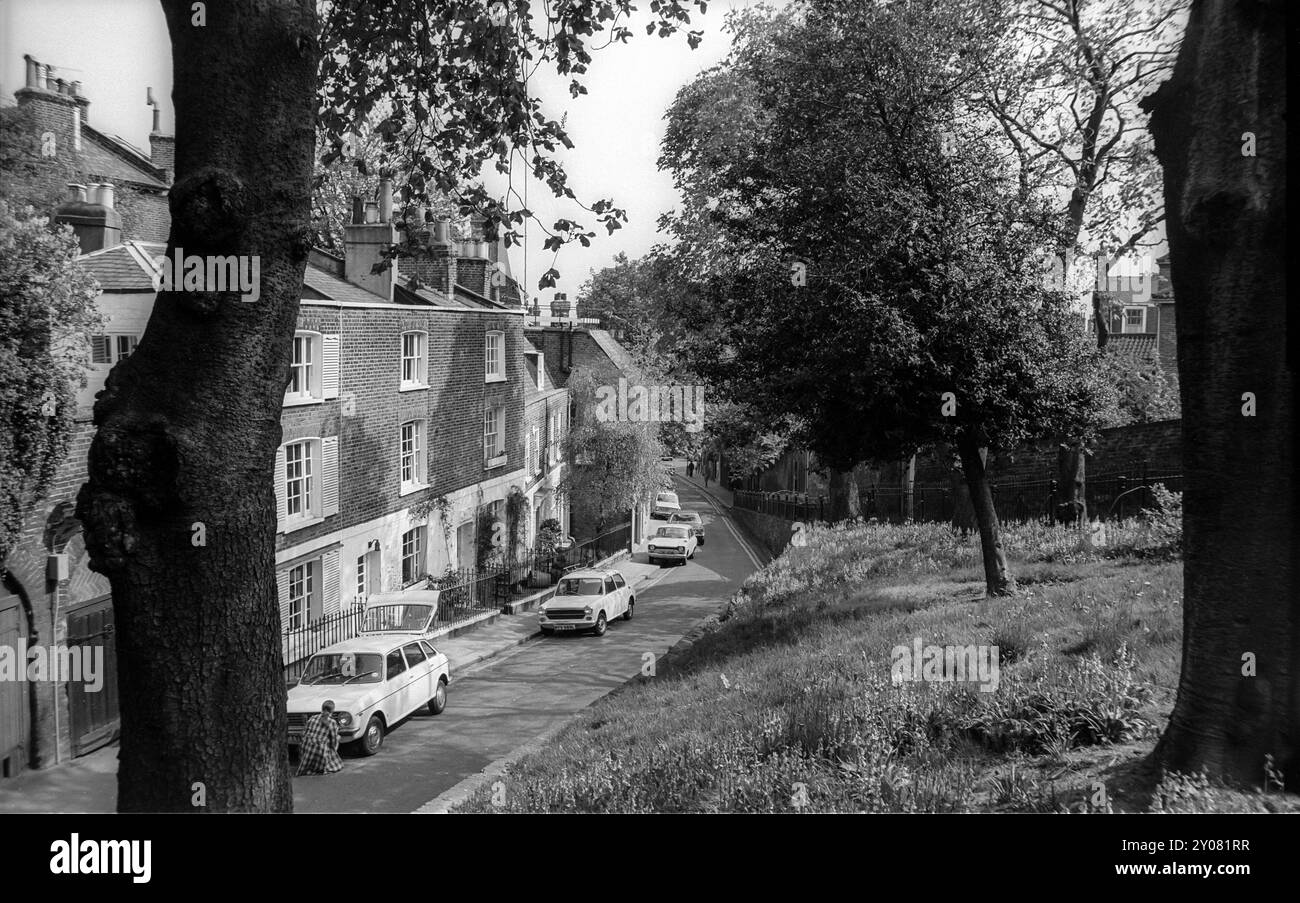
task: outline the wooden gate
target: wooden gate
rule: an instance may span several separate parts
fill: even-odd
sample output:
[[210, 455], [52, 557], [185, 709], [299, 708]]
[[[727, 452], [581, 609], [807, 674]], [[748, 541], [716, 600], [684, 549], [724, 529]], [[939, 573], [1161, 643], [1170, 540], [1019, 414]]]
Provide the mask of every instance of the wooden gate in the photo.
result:
[[[29, 755], [31, 730], [28, 685], [25, 681], [11, 680], [0, 680], [0, 778], [12, 777], [25, 768]], [[0, 649], [16, 660], [15, 665], [20, 668], [26, 668], [25, 654], [27, 631], [23, 608], [19, 597], [0, 591]]]
[[117, 738], [120, 727], [114, 634], [114, 614], [110, 599], [102, 599], [69, 613], [67, 617], [67, 641], [70, 651], [79, 646], [88, 647], [87, 653], [91, 655], [96, 647], [102, 647], [102, 684], [97, 692], [88, 692], [85, 682], [68, 682], [67, 689], [70, 715], [73, 756], [82, 755], [103, 746]]

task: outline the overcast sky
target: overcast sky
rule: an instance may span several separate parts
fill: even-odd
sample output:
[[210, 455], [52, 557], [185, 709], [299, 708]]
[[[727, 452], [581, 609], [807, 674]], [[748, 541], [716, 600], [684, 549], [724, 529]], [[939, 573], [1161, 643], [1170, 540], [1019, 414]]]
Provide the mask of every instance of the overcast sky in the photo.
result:
[[[591, 248], [565, 247], [555, 265], [562, 272], [559, 288], [574, 299], [589, 270], [607, 265], [620, 250], [636, 258], [656, 243], [656, 219], [677, 203], [670, 177], [654, 166], [664, 125], [662, 117], [679, 88], [726, 55], [729, 38], [721, 29], [727, 10], [746, 5], [746, 0], [714, 0], [703, 17], [693, 11], [691, 28], [704, 30], [704, 42], [692, 52], [682, 34], [666, 39], [645, 35], [646, 13], [631, 22], [635, 36], [625, 45], [613, 45], [598, 52], [585, 81], [589, 94], [575, 100], [569, 97], [566, 80], [538, 78], [537, 90], [555, 119], [568, 110], [568, 129], [576, 148], [561, 155], [576, 194], [586, 203], [608, 196], [627, 211], [630, 221], [610, 237], [602, 227]], [[83, 94], [90, 99], [89, 123], [102, 131], [119, 136], [147, 152], [152, 115], [145, 103], [145, 86], [152, 86], [163, 109], [163, 131], [172, 132], [170, 49], [163, 14], [157, 0], [0, 0], [0, 85], [6, 105], [24, 81], [24, 53], [57, 68], [56, 76], [81, 81]], [[535, 281], [551, 264], [552, 254], [541, 247], [545, 237], [535, 225], [529, 229], [526, 284], [531, 294], [549, 302], [553, 290], [538, 292]], [[580, 220], [581, 209], [555, 201], [543, 184], [532, 183], [528, 189], [528, 204], [548, 226], [560, 217]], [[512, 251], [514, 272], [524, 281], [525, 261], [521, 248]]]

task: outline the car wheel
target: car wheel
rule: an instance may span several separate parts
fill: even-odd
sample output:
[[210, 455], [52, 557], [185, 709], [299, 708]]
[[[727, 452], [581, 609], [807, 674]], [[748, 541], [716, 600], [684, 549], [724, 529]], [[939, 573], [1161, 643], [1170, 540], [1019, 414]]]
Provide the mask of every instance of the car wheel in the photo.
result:
[[695, 556], [695, 551], [697, 551], [693, 549], [690, 553], [688, 557], [689, 559], [693, 559]]
[[622, 617], [625, 621], [633, 619], [633, 614], [635, 601], [634, 599], [629, 599], [627, 608]]
[[437, 689], [434, 696], [428, 703], [428, 708], [431, 715], [436, 715], [440, 714], [446, 709], [447, 699], [446, 689], [447, 685], [445, 681], [439, 679]]
[[383, 744], [385, 731], [383, 719], [376, 713], [370, 717], [363, 735], [357, 747], [363, 756], [372, 756], [378, 752]]
[[657, 559], [653, 556], [648, 556], [648, 563], [652, 564], [656, 564], [657, 563]]
[[604, 636], [607, 630], [607, 622], [605, 612], [601, 611], [598, 616], [596, 624], [593, 630], [595, 636]]

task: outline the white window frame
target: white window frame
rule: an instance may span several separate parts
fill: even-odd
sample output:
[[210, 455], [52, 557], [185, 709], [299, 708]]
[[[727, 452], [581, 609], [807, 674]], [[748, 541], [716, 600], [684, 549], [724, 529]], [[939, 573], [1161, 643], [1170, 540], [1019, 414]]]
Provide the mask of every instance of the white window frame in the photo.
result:
[[491, 330], [485, 333], [485, 382], [503, 382], [507, 380], [505, 362], [505, 332], [497, 330]]
[[356, 582], [356, 593], [354, 597], [354, 601], [360, 603], [364, 603], [369, 595], [369, 577], [367, 564], [369, 552], [368, 550], [357, 557]]
[[[1142, 305], [1132, 305], [1123, 307], [1121, 315], [1121, 322], [1122, 334], [1146, 333], [1147, 319], [1148, 310], [1146, 306]], [[1141, 323], [1135, 328], [1131, 328], [1128, 315], [1130, 311], [1137, 311], [1141, 313]]]
[[288, 591], [289, 630], [297, 630], [310, 625], [313, 621], [312, 614], [313, 602], [319, 590], [320, 575], [316, 573], [319, 563], [317, 558], [300, 563], [287, 571]]
[[[400, 571], [403, 588], [408, 587], [417, 583], [428, 575], [427, 567], [425, 526], [421, 525], [412, 528], [402, 534], [400, 541]], [[408, 559], [413, 559], [414, 563], [412, 567], [413, 580], [406, 580]]]
[[536, 389], [540, 391], [544, 390], [544, 354], [539, 351], [529, 351], [524, 353], [535, 360], [536, 374], [535, 381]]
[[401, 485], [400, 493], [405, 494], [428, 486], [426, 470], [427, 463], [426, 426], [428, 421], [422, 420], [404, 421], [399, 428], [399, 477]]
[[[400, 340], [400, 357], [401, 361], [400, 382], [400, 391], [428, 388], [427, 374], [428, 370], [428, 333], [423, 331], [411, 330], [402, 333]], [[408, 355], [407, 343], [410, 338], [415, 343], [414, 354]]]
[[[506, 462], [505, 405], [496, 405], [485, 409], [483, 434], [484, 446], [484, 463], [486, 467], [496, 467]], [[488, 442], [489, 436], [493, 437], [493, 443], [490, 447]]]
[[[323, 382], [323, 336], [319, 333], [302, 330], [295, 332], [291, 354], [290, 381], [286, 389], [284, 401], [285, 406], [314, 403], [324, 401]], [[294, 391], [294, 383], [300, 372], [303, 376], [299, 379], [300, 387], [298, 391]], [[299, 355], [300, 349], [306, 349], [305, 361], [300, 362]]]
[[[139, 336], [134, 334], [118, 333], [107, 333], [92, 336], [91, 361], [96, 366], [111, 366], [128, 357], [134, 352], [138, 344]], [[100, 339], [105, 341], [104, 349], [107, 360], [95, 362], [95, 345]]]
[[[320, 441], [315, 439], [304, 439], [284, 444], [285, 470], [280, 476], [284, 483], [286, 522], [291, 523], [313, 520], [322, 516], [321, 458]], [[302, 484], [295, 492], [294, 485]], [[296, 504], [300, 510], [293, 510]]]

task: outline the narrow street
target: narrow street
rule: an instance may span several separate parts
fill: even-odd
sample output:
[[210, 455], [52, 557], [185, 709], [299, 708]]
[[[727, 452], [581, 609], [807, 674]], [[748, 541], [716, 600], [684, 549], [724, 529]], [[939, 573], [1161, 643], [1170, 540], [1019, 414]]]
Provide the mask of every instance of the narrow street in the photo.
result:
[[[676, 480], [683, 509], [700, 511], [706, 527], [706, 544], [687, 565], [666, 566], [637, 586], [635, 619], [614, 621], [603, 638], [585, 635], [533, 639], [453, 676], [446, 712], [433, 718], [422, 710], [394, 727], [378, 755], [368, 758], [345, 752], [342, 773], [294, 778], [296, 812], [410, 812], [572, 715], [639, 673], [647, 651], [659, 657], [699, 620], [717, 609], [758, 565], [732, 525], [698, 488], [680, 479]], [[0, 785], [0, 812], [112, 812], [116, 804], [116, 746], [59, 767], [30, 773]], [[518, 615], [535, 623], [536, 614]]]
[[700, 490], [679, 479], [678, 488], [683, 509], [700, 511], [706, 525], [706, 544], [686, 566], [667, 566], [638, 589], [634, 620], [614, 622], [604, 637], [564, 636], [536, 639], [453, 678], [446, 712], [434, 718], [420, 711], [391, 730], [380, 753], [370, 759], [346, 754], [342, 773], [294, 779], [296, 812], [411, 812], [484, 767], [590, 704], [640, 672], [645, 652], [660, 656], [701, 618], [716, 610], [756, 566], [731, 526]]

